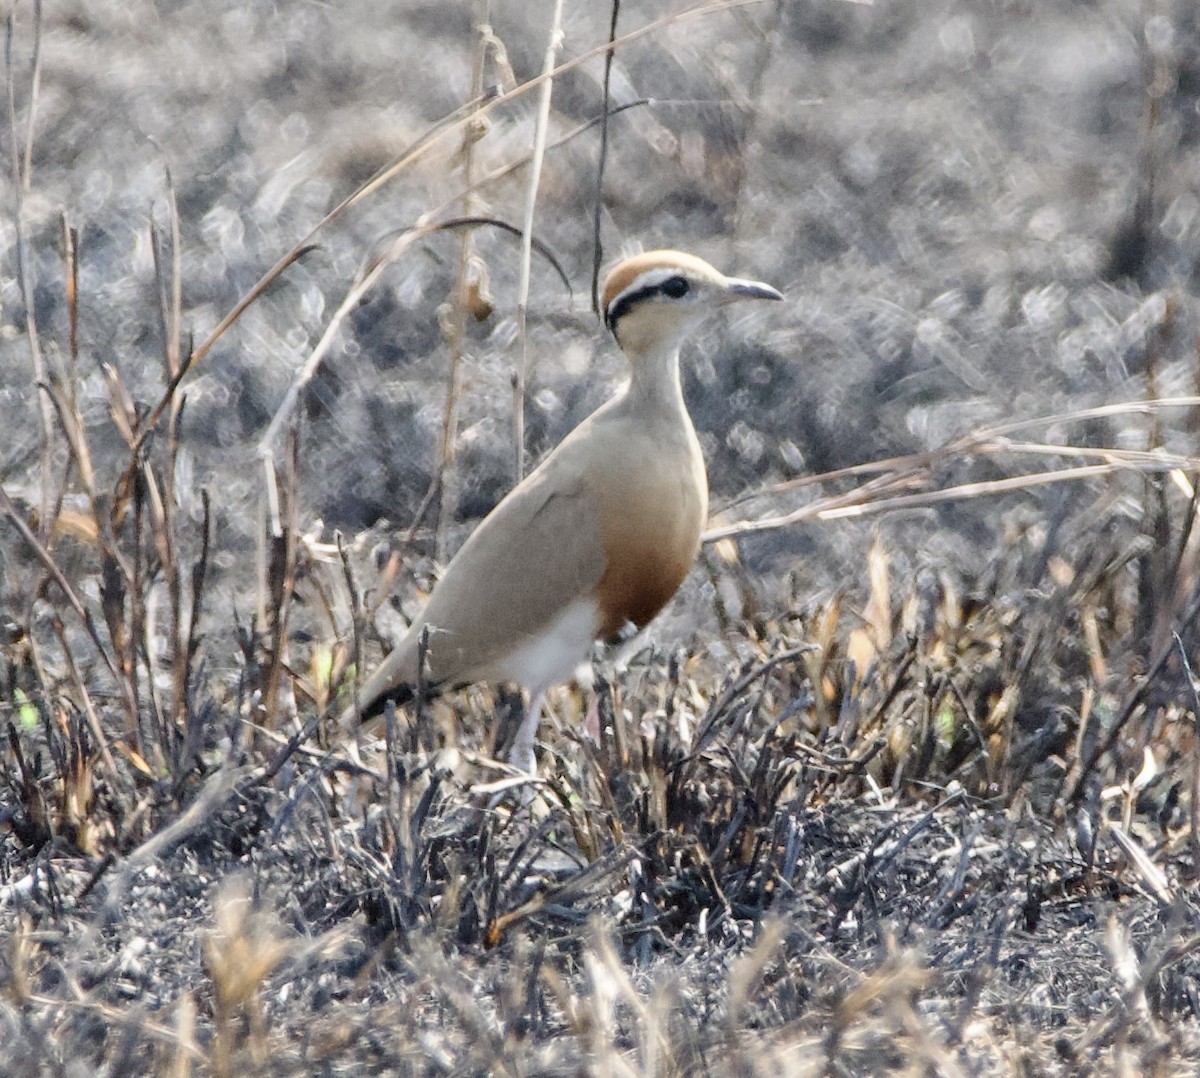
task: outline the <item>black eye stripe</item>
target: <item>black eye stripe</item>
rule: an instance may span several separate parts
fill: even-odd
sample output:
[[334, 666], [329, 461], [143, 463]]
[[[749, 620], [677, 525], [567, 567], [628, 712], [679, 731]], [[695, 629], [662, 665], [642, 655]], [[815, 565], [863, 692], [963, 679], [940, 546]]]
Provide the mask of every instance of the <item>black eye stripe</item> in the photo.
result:
[[636, 290], [625, 294], [612, 304], [606, 314], [606, 325], [611, 328], [636, 305], [656, 295], [663, 295], [673, 298], [680, 298], [688, 293], [691, 286], [685, 277], [675, 275], [660, 282], [646, 285]]

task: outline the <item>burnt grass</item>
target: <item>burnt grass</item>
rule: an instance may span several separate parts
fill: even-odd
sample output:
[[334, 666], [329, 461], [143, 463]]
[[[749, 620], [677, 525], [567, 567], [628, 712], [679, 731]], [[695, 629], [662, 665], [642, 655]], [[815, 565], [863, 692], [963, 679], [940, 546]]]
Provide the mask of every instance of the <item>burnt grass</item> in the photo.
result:
[[[1200, 233], [1200, 17], [1192, 3], [764, 3], [682, 17], [616, 47], [599, 232], [606, 261], [637, 246], [680, 246], [785, 290], [788, 302], [715, 319], [685, 351], [685, 389], [709, 461], [715, 530], [682, 594], [639, 641], [596, 662], [595, 686], [557, 692], [539, 740], [540, 783], [529, 806], [498, 763], [521, 700], [481, 687], [391, 713], [380, 738], [346, 740], [332, 718], [426, 594], [438, 566], [511, 484], [520, 245], [498, 227], [403, 230], [460, 216], [522, 221], [539, 89], [455, 111], [493, 85], [506, 94], [541, 71], [554, 5], [491, 3], [491, 37], [477, 31], [482, 4], [95, 3], [10, 5], [5, 205], [0, 232], [0, 824], [0, 1068], [6, 1075], [675, 1074], [1195, 1075], [1200, 1064], [1200, 746], [1196, 280]], [[525, 446], [534, 461], [614, 389], [622, 363], [588, 308], [605, 65], [598, 55], [555, 78], [534, 228], [573, 286], [535, 253], [526, 321]], [[559, 63], [604, 43], [612, 11], [567, 2]], [[662, 4], [623, 3], [618, 36], [663, 16]], [[331, 339], [290, 404], [287, 390], [328, 329]], [[294, 257], [259, 290], [254, 283], [294, 245]]]

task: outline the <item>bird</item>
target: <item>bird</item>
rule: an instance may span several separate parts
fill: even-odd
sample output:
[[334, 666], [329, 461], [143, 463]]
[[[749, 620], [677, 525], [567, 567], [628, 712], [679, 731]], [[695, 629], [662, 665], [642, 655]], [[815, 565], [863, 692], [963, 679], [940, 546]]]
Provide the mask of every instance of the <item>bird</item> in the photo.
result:
[[629, 362], [629, 379], [612, 398], [587, 417], [483, 519], [446, 567], [418, 618], [361, 688], [340, 719], [344, 729], [383, 713], [389, 700], [403, 705], [421, 688], [430, 696], [475, 683], [512, 683], [528, 690], [529, 703], [509, 753], [509, 763], [522, 774], [536, 775], [535, 741], [548, 689], [570, 679], [598, 642], [623, 642], [647, 624], [675, 594], [696, 558], [707, 513], [708, 489], [704, 458], [681, 389], [679, 358], [682, 341], [714, 309], [739, 300], [782, 300], [782, 294], [767, 283], [726, 276], [698, 256], [675, 250], [653, 250], [621, 260], [606, 276], [600, 305], [604, 323]]

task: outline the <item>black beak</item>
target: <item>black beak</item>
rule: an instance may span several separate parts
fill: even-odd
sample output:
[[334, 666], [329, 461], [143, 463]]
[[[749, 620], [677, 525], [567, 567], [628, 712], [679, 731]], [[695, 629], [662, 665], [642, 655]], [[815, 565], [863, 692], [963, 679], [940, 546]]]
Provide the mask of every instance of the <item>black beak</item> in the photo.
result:
[[726, 278], [722, 302], [727, 303], [750, 299], [781, 300], [785, 297], [776, 289], [764, 283], [738, 278]]

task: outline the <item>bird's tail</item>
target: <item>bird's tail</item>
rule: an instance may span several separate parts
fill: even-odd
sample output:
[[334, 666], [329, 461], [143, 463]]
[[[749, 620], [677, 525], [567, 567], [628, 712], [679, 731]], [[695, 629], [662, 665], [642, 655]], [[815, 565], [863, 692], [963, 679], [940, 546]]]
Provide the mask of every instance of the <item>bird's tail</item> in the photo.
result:
[[416, 660], [405, 640], [390, 653], [365, 682], [358, 686], [353, 702], [344, 709], [339, 719], [339, 725], [346, 734], [353, 733], [360, 725], [377, 727], [389, 701], [393, 702], [399, 707], [409, 702], [416, 694]]

